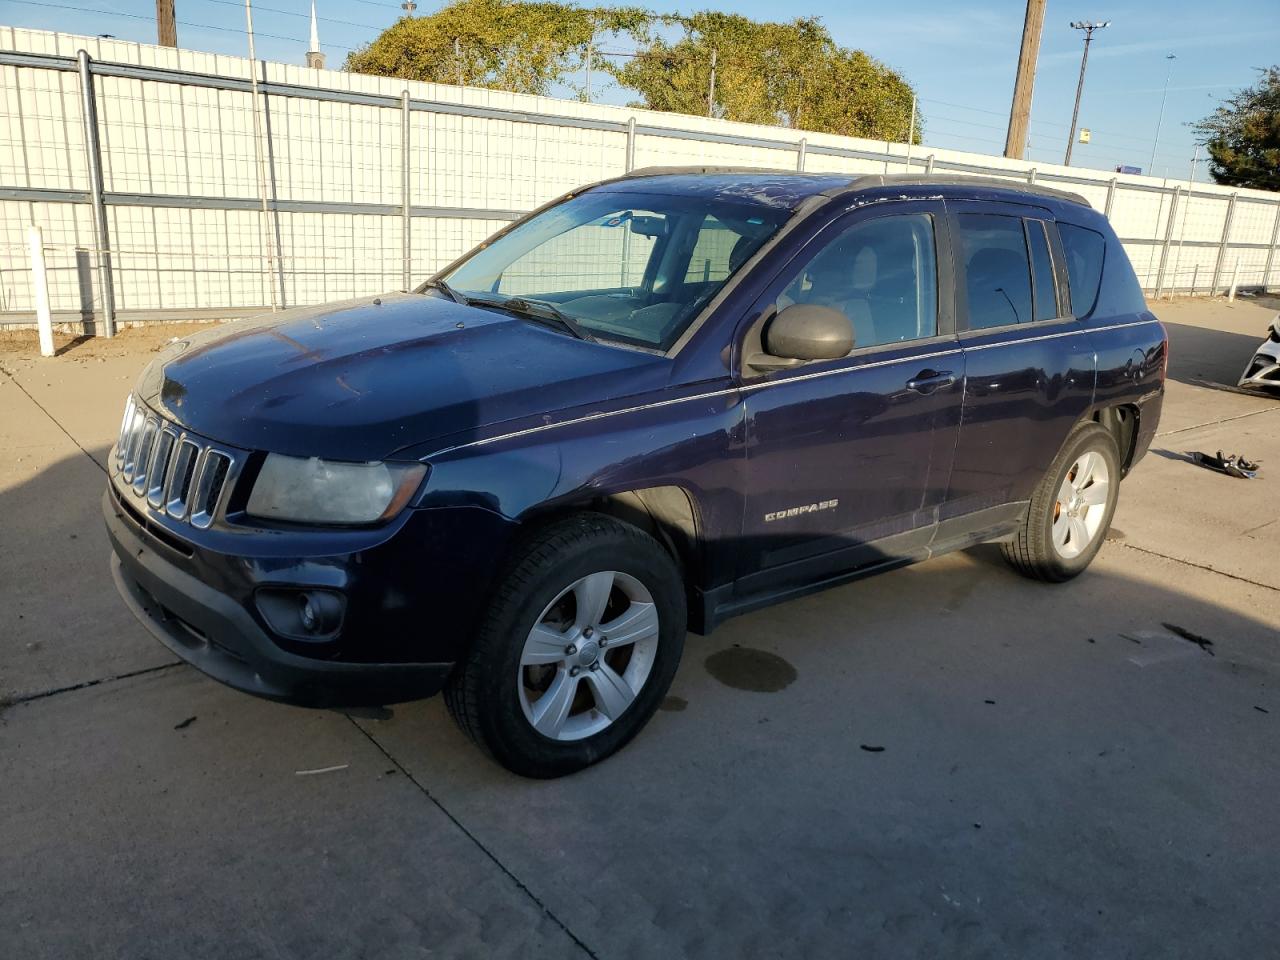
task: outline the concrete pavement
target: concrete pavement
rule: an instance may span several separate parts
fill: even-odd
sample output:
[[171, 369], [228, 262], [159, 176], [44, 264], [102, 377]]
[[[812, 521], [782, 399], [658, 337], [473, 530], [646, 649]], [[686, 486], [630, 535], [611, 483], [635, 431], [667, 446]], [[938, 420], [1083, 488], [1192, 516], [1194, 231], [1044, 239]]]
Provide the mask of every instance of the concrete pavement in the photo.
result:
[[[544, 784], [516, 779], [489, 762], [452, 727], [439, 700], [397, 708], [390, 721], [357, 720], [252, 700], [178, 665], [122, 610], [108, 577], [97, 501], [124, 394], [145, 357], [127, 341], [84, 345], [51, 362], [0, 355], [0, 443], [17, 454], [0, 463], [0, 692], [17, 701], [0, 716], [0, 936], [12, 956], [551, 957], [1226, 957], [1267, 955], [1280, 937], [1280, 827], [1273, 812], [1280, 789], [1280, 643], [1272, 471], [1280, 471], [1280, 402], [1204, 385], [1235, 380], [1271, 313], [1256, 303], [1162, 303], [1174, 348], [1165, 418], [1152, 453], [1125, 483], [1112, 540], [1086, 576], [1056, 588], [1020, 579], [985, 547], [755, 613], [691, 642], [665, 708], [624, 753], [576, 777]], [[1238, 482], [1187, 464], [1186, 450], [1221, 448], [1263, 458], [1264, 479]]]

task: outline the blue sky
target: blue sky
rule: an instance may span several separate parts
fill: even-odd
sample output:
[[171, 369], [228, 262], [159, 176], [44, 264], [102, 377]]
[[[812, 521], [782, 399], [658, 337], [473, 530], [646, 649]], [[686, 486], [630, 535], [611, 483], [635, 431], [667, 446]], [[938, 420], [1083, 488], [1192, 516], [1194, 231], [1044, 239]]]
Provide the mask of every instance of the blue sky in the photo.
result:
[[[1188, 175], [1195, 142], [1186, 124], [1205, 115], [1231, 90], [1253, 83], [1256, 69], [1280, 60], [1280, 9], [1274, 0], [1221, 0], [1209, 5], [1182, 0], [1149, 3], [1049, 0], [1034, 98], [1029, 159], [1061, 163], [1069, 127], [1082, 39], [1067, 23], [1076, 19], [1111, 20], [1113, 25], [1095, 34], [1079, 124], [1092, 130], [1092, 143], [1074, 147], [1073, 164], [1108, 169], [1122, 162], [1148, 169], [1169, 53], [1176, 54], [1156, 161], [1150, 172], [1182, 179]], [[961, 6], [940, 0], [921, 0], [900, 6], [857, 0], [811, 0], [807, 5], [786, 7], [788, 15], [820, 15], [840, 44], [863, 49], [905, 75], [920, 94], [926, 144], [996, 154], [1002, 152], [1025, 7], [1023, 0]], [[153, 0], [0, 0], [0, 23], [155, 42]], [[348, 49], [368, 41], [402, 13], [396, 0], [317, 0], [322, 44], [332, 66], [339, 66]], [[244, 56], [243, 11], [240, 0], [176, 0], [181, 46]], [[254, 4], [259, 57], [301, 63], [307, 41], [309, 0], [263, 0]], [[759, 19], [779, 18], [777, 0], [743, 0], [723, 7]], [[627, 91], [600, 88], [595, 80], [599, 100], [622, 104], [630, 98]], [[652, 5], [667, 11], [698, 9], [715, 3], [680, 4], [659, 0]], [[419, 15], [439, 7], [430, 0], [420, 0]], [[1196, 179], [1206, 179], [1202, 164]]]

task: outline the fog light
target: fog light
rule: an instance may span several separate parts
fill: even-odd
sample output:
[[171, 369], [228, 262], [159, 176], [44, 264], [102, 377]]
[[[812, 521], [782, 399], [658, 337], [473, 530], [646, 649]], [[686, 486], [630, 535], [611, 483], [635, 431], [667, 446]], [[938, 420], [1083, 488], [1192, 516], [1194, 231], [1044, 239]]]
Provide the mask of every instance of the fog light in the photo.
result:
[[301, 595], [300, 610], [301, 624], [307, 632], [312, 633], [316, 632], [318, 628], [318, 617], [311, 600], [307, 594]]
[[328, 589], [288, 587], [270, 587], [258, 589], [256, 599], [258, 608], [272, 630], [279, 635], [293, 639], [315, 642], [332, 640], [339, 634], [344, 620], [346, 600], [342, 593]]

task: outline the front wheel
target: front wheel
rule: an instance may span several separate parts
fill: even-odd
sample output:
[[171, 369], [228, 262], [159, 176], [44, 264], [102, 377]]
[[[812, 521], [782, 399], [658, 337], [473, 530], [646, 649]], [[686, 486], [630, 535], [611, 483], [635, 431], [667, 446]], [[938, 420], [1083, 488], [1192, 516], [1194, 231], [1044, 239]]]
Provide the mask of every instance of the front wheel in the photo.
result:
[[1087, 422], [1076, 428], [1034, 492], [1022, 527], [1013, 541], [1003, 545], [1004, 555], [1013, 567], [1025, 576], [1051, 582], [1065, 581], [1081, 573], [1097, 554], [1109, 528], [1117, 501], [1121, 470], [1117, 446], [1111, 433], [1097, 423]]
[[584, 514], [553, 525], [532, 536], [517, 551], [498, 586], [472, 648], [446, 688], [446, 703], [457, 724], [507, 768], [524, 776], [544, 778], [566, 775], [607, 757], [628, 742], [650, 719], [672, 681], [682, 653], [686, 616], [684, 589], [672, 557], [653, 539], [636, 528], [604, 515]]

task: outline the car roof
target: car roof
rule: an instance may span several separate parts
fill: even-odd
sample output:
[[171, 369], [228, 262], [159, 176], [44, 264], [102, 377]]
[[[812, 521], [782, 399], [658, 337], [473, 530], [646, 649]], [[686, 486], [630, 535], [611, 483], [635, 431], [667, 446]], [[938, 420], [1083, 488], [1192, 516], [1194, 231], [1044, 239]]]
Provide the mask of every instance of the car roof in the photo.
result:
[[735, 199], [794, 210], [813, 196], [832, 197], [884, 188], [925, 188], [942, 198], [982, 198], [998, 192], [1009, 197], [1021, 196], [1069, 202], [1089, 207], [1088, 202], [1078, 194], [1040, 185], [988, 177], [950, 174], [876, 174], [854, 176], [741, 167], [688, 166], [642, 168], [599, 186], [610, 191], [678, 195], [723, 199]]

